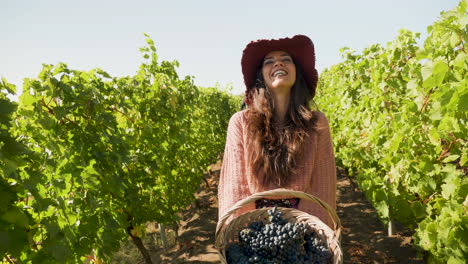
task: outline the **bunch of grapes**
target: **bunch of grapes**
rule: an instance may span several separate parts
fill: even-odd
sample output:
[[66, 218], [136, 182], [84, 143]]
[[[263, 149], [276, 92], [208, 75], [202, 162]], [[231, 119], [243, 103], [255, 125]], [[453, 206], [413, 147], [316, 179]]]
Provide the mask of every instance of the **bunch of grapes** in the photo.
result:
[[270, 223], [264, 224], [262, 221], [250, 223], [248, 227], [239, 232], [239, 242], [229, 244], [226, 250], [228, 264], [245, 264], [249, 263], [260, 264], [298, 264], [302, 263], [309, 264], [320, 264], [331, 263], [332, 255], [316, 233], [310, 226], [304, 223], [290, 223], [282, 217], [282, 212], [277, 210], [277, 206], [268, 211]]

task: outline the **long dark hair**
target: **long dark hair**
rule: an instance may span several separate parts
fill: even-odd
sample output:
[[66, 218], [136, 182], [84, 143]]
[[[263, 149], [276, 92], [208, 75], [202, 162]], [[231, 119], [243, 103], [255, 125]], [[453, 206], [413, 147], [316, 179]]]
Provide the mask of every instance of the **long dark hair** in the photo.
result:
[[278, 186], [287, 186], [289, 183], [289, 175], [295, 171], [297, 161], [301, 156], [303, 144], [311, 129], [315, 129], [316, 117], [313, 111], [309, 105], [313, 101], [305, 80], [303, 76], [301, 66], [296, 64], [296, 81], [290, 92], [290, 99], [284, 122], [284, 127], [279, 127], [275, 119], [272, 95], [266, 87], [262, 74], [261, 67], [257, 70], [255, 87], [250, 95], [252, 99], [247, 111], [247, 124], [250, 138], [252, 139], [251, 149], [248, 157], [252, 164], [252, 173], [259, 184], [264, 184], [273, 183]]

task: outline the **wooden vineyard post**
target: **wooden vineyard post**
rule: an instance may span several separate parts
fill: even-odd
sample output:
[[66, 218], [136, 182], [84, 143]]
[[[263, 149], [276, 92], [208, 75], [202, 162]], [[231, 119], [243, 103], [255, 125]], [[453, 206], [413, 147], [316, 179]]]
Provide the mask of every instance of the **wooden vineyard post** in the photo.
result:
[[165, 226], [161, 224], [158, 224], [158, 225], [160, 232], [162, 242], [164, 250], [167, 250], [168, 249], [168, 245], [165, 231]]
[[388, 223], [388, 236], [390, 237], [394, 235], [395, 229], [395, 225], [393, 220], [391, 218]]

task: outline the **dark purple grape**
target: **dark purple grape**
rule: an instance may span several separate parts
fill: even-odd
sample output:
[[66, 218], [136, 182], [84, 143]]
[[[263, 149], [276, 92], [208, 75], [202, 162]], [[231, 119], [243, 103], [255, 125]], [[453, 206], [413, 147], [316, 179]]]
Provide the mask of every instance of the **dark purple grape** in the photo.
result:
[[304, 223], [291, 223], [282, 217], [283, 213], [276, 206], [268, 211], [270, 223], [264, 223], [260, 221], [250, 223], [247, 227], [239, 232], [239, 242], [228, 245], [226, 250], [228, 263], [232, 263], [281, 264], [286, 264], [290, 263], [297, 264], [305, 263], [322, 264], [329, 263], [332, 258], [332, 254], [310, 226]]

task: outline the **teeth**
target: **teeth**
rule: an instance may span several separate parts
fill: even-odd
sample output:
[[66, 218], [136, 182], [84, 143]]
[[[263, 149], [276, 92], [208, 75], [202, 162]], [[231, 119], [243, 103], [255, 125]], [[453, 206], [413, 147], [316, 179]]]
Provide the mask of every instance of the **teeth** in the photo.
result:
[[281, 76], [286, 75], [286, 72], [281, 70], [274, 72], [273, 76], [276, 77], [277, 76]]

